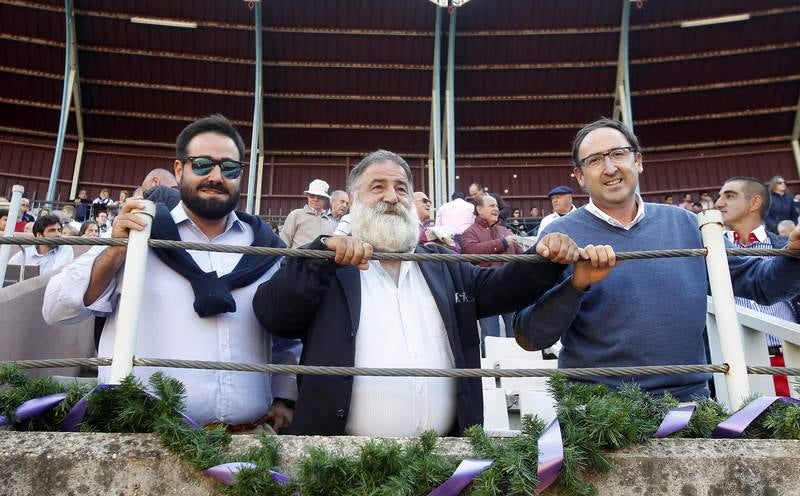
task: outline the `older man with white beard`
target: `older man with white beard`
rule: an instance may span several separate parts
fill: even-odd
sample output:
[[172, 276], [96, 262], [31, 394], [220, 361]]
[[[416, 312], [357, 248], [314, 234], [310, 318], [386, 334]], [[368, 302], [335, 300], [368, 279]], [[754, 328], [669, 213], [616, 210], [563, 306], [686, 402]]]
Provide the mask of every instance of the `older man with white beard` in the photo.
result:
[[[418, 219], [412, 198], [413, 185], [410, 167], [400, 156], [382, 149], [364, 158], [350, 173], [348, 187], [352, 197], [352, 237], [320, 237], [304, 248], [336, 251], [335, 261], [303, 258], [288, 258], [281, 269], [255, 293], [254, 310], [262, 325], [275, 334], [304, 340], [303, 365], [421, 368], [480, 368], [479, 336], [476, 324], [477, 318], [514, 311], [535, 300], [558, 281], [564, 265], [578, 260], [579, 250], [568, 236], [545, 236], [534, 250], [552, 262], [485, 269], [461, 262], [407, 262], [370, 260], [373, 251], [388, 253], [451, 253], [439, 246], [417, 246]], [[466, 427], [483, 422], [481, 383], [479, 378], [433, 378], [301, 376], [292, 433], [307, 435], [415, 436], [432, 429], [443, 435], [461, 433]]]

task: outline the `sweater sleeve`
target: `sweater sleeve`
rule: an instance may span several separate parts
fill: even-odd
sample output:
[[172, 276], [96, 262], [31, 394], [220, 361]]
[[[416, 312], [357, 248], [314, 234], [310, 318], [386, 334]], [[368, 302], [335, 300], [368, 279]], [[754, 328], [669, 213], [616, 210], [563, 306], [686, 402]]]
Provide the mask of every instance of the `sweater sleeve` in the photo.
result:
[[[728, 261], [735, 295], [753, 300], [762, 305], [770, 305], [780, 301], [787, 300], [800, 293], [800, 259], [785, 257], [760, 258], [748, 257], [728, 257]], [[726, 239], [726, 247], [733, 248], [732, 244]], [[774, 248], [783, 248], [781, 245]]]
[[523, 309], [516, 313], [513, 320], [513, 326], [517, 342], [524, 348], [530, 351], [541, 350], [554, 344], [568, 330], [578, 314], [585, 293], [574, 288], [571, 283], [571, 277], [568, 276], [548, 292], [534, 304]]

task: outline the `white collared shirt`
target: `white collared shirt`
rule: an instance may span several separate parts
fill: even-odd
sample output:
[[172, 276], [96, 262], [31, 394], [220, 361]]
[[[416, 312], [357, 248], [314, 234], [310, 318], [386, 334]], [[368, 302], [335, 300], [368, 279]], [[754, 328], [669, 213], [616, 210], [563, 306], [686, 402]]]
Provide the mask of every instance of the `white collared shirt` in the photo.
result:
[[27, 246], [8, 261], [9, 264], [34, 266], [39, 266], [39, 274], [42, 275], [50, 272], [73, 261], [74, 257], [74, 252], [71, 246], [63, 245], [59, 245], [48, 251], [43, 255], [39, 254], [36, 246]]
[[563, 215], [554, 212], [544, 217], [541, 221], [539, 227], [539, 232], [543, 231], [549, 224], [556, 220], [573, 212], [578, 209], [573, 205], [570, 211]]
[[645, 209], [643, 200], [639, 194], [636, 194], [637, 212], [633, 219], [630, 223], [624, 224], [615, 219], [604, 212], [598, 207], [594, 203], [590, 198], [589, 202], [586, 206], [587, 211], [606, 222], [610, 225], [616, 227], [626, 230], [630, 229], [641, 221], [645, 216]]
[[[414, 262], [401, 262], [398, 284], [378, 261], [370, 261], [368, 270], [360, 272], [361, 284], [361, 306], [358, 330], [356, 336], [355, 367], [443, 368], [453, 368], [454, 360], [443, 320], [419, 266]], [[432, 428], [441, 435], [447, 434], [454, 425], [456, 417], [456, 378], [364, 377], [356, 376], [353, 381], [351, 402], [345, 432], [350, 435], [379, 436], [417, 436]]]
[[[271, 337], [259, 324], [252, 309], [252, 298], [259, 284], [267, 280], [279, 268], [277, 262], [254, 283], [231, 291], [237, 311], [200, 319], [193, 307], [195, 297], [190, 282], [166, 265], [151, 250], [148, 255], [144, 290], [139, 317], [136, 356], [141, 357], [235, 362], [296, 364], [299, 358], [300, 342]], [[186, 413], [201, 425], [215, 420], [234, 425], [256, 421], [266, 413], [273, 397], [296, 399], [296, 386], [293, 376], [271, 376], [259, 373], [144, 367], [134, 367], [134, 374], [144, 382], [155, 372], [160, 371], [183, 382], [187, 389]], [[89, 307], [84, 306], [83, 300], [95, 258], [104, 248], [96, 247], [53, 278], [48, 285], [42, 313], [48, 323], [74, 323], [96, 314], [109, 315], [100, 340], [98, 357], [111, 357], [117, 325], [117, 308], [119, 301], [121, 269], [101, 296]], [[255, 237], [252, 228], [233, 213], [229, 214], [225, 231], [210, 241], [187, 215], [180, 202], [171, 212], [182, 241], [238, 245], [250, 245]], [[187, 251], [203, 271], [216, 271], [220, 277], [231, 272], [241, 258], [241, 254]], [[100, 367], [99, 380], [102, 384], [108, 379], [109, 367]]]

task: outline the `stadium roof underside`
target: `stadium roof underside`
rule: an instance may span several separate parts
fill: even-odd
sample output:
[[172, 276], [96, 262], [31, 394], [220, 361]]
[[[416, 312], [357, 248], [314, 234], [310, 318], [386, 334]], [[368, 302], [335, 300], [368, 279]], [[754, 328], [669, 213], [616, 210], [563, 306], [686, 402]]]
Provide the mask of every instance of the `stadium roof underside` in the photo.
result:
[[[447, 53], [453, 42], [454, 146], [459, 163], [473, 161], [567, 159], [571, 137], [582, 124], [601, 116], [629, 115], [646, 151], [654, 152], [774, 143], [787, 147], [797, 129], [800, 88], [800, 1], [794, 0], [596, 0], [473, 0], [456, 9], [455, 40], [448, 35], [451, 13], [441, 8], [440, 116], [446, 130]], [[431, 137], [436, 6], [428, 0], [272, 0], [263, 2], [263, 150], [270, 155], [289, 157], [357, 157], [377, 148], [390, 149], [413, 159], [427, 159], [433, 149]], [[236, 123], [249, 144], [254, 115], [256, 59], [253, 3], [237, 0], [196, 0], [191, 2], [74, 0], [76, 97], [66, 130], [66, 139], [100, 145], [138, 146], [168, 151], [181, 128], [199, 116], [222, 112]], [[64, 85], [67, 32], [64, 0], [0, 0], [0, 134], [56, 140]], [[690, 26], [723, 16], [734, 16], [721, 23]], [[620, 61], [626, 44], [628, 65]], [[629, 27], [623, 18], [626, 7], [629, 11]], [[620, 82], [626, 73], [628, 91]]]

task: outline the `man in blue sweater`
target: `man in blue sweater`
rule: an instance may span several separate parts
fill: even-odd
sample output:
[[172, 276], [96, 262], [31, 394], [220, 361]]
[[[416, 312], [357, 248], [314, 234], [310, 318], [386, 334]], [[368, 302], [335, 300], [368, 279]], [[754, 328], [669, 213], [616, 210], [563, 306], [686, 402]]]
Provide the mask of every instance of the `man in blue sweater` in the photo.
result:
[[[667, 258], [626, 262], [615, 269], [614, 251], [655, 250], [703, 247], [696, 216], [690, 212], [670, 205], [645, 203], [637, 192], [638, 176], [644, 170], [637, 137], [620, 122], [602, 118], [577, 132], [572, 149], [575, 179], [589, 192], [590, 204], [553, 222], [542, 234], [562, 231], [588, 250], [596, 252], [591, 263], [578, 263], [571, 274], [532, 305], [516, 314], [514, 321], [517, 342], [525, 349], [536, 350], [549, 346], [560, 338], [563, 344], [558, 366], [563, 368], [687, 364], [707, 364], [703, 336], [708, 288], [704, 258]], [[769, 305], [800, 292], [800, 260], [781, 257], [766, 259], [729, 257], [729, 261], [735, 294]], [[637, 381], [647, 391], [656, 394], [668, 391], [683, 401], [697, 395], [708, 395], [708, 373], [640, 377], [592, 378], [591, 381], [617, 386], [623, 382]], [[796, 228], [789, 238], [788, 248], [800, 249], [800, 228]]]

